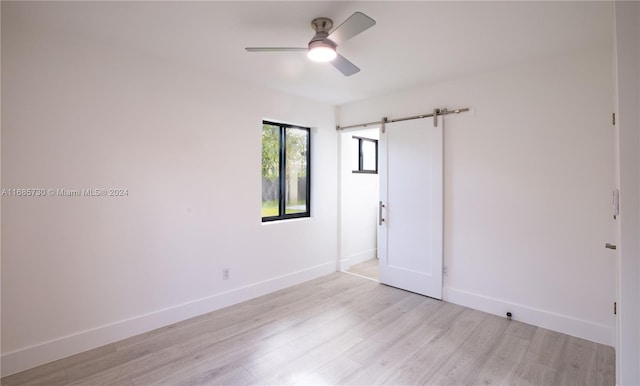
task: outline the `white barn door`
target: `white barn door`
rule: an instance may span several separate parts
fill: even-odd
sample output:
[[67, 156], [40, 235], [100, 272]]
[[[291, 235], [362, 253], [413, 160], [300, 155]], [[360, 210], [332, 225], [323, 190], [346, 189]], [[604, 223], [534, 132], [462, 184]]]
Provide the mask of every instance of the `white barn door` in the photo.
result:
[[385, 133], [380, 133], [380, 213], [378, 247], [380, 275], [380, 282], [392, 286], [438, 299], [442, 299], [443, 227], [443, 126], [442, 117], [438, 117], [438, 127], [433, 127], [433, 119], [416, 119], [386, 124]]

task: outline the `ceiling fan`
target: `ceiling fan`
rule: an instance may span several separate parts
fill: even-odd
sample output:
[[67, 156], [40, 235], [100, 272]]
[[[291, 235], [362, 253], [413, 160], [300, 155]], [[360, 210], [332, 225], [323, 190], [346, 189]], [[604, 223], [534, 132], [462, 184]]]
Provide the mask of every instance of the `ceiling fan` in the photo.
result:
[[348, 60], [336, 52], [337, 46], [366, 30], [376, 24], [375, 20], [360, 12], [355, 12], [341, 24], [331, 32], [334, 23], [331, 19], [323, 17], [316, 18], [312, 20], [311, 25], [316, 32], [306, 48], [304, 47], [246, 47], [245, 50], [249, 52], [286, 52], [307, 51], [308, 57], [312, 60], [320, 62], [329, 62], [345, 76], [350, 76], [360, 71], [360, 69]]

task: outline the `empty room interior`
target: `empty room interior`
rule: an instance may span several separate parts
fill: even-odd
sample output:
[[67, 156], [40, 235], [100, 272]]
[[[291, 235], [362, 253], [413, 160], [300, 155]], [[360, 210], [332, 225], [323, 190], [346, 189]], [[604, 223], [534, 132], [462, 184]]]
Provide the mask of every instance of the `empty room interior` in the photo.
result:
[[1, 1], [1, 381], [2, 385], [371, 384], [415, 384], [640, 385], [640, 1], [508, 2], [458, 1], [88, 1]]

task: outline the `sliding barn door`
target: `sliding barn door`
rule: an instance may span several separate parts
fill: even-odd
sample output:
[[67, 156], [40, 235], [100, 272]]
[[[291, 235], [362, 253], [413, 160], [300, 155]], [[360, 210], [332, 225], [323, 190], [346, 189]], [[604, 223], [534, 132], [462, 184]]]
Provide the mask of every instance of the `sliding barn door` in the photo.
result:
[[386, 124], [386, 131], [380, 135], [380, 200], [379, 243], [378, 247], [380, 275], [380, 282], [392, 286], [438, 299], [442, 299], [443, 223], [443, 128], [442, 117], [438, 117], [438, 127], [433, 127], [433, 119], [418, 119]]

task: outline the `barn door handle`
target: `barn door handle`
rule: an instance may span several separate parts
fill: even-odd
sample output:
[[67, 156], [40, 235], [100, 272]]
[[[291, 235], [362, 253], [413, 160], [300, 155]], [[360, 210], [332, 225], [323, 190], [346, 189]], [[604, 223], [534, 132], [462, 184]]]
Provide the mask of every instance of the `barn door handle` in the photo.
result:
[[384, 221], [385, 221], [383, 217], [382, 218], [382, 213], [383, 209], [385, 206], [382, 201], [379, 201], [379, 226], [381, 226]]

